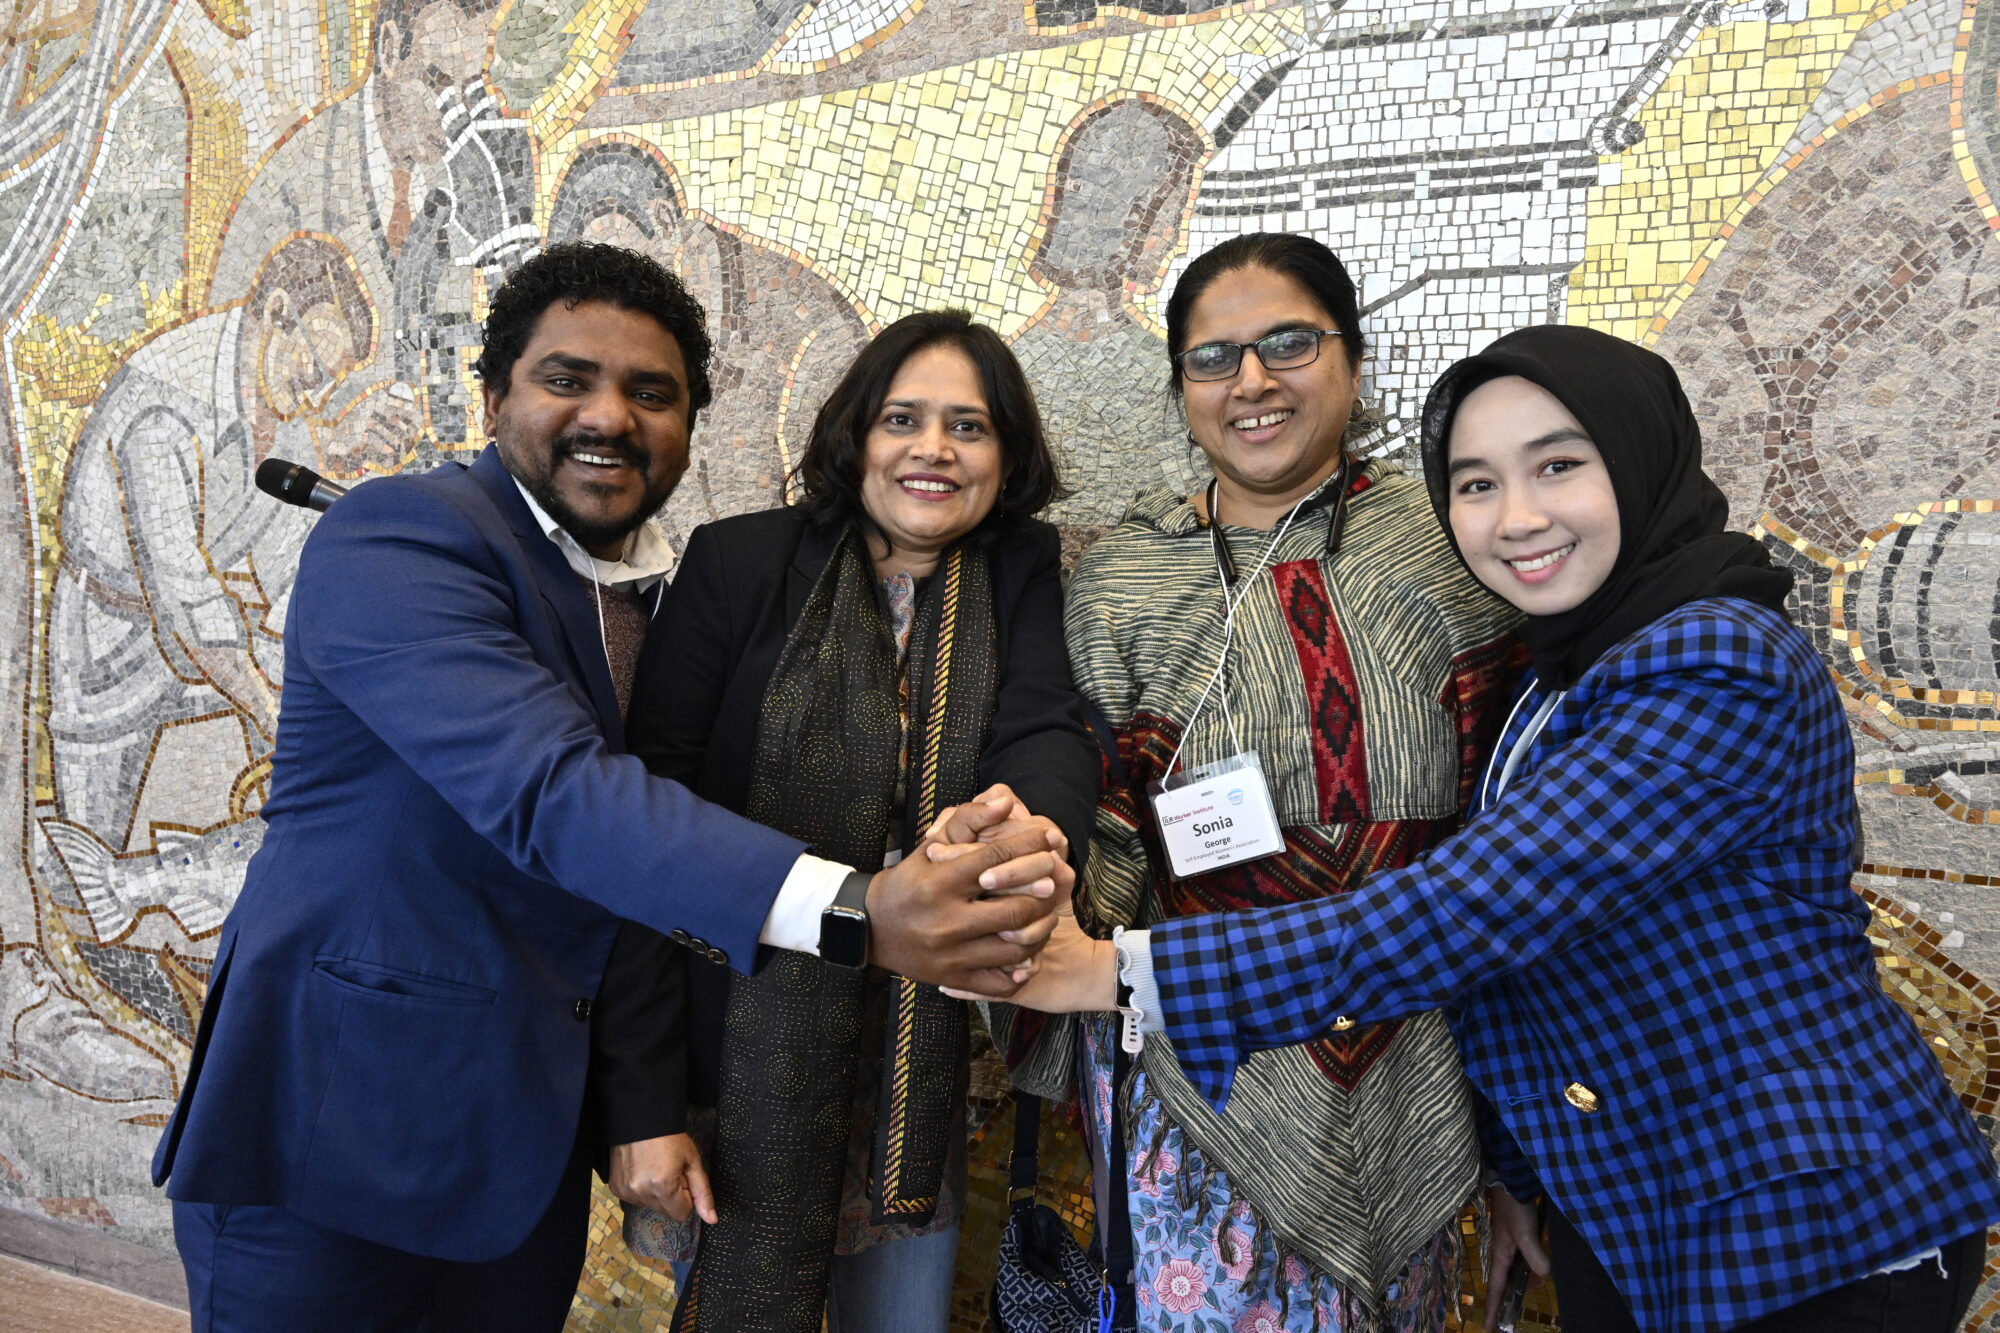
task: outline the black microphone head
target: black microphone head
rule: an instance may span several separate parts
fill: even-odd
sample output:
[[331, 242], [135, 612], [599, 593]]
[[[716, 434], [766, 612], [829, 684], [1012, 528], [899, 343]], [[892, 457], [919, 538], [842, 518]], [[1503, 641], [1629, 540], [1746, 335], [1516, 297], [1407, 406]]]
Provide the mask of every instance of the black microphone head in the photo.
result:
[[266, 494], [286, 503], [303, 505], [316, 477], [302, 465], [277, 457], [269, 457], [258, 465], [255, 475], [255, 486]]
[[329, 481], [304, 465], [271, 456], [256, 469], [255, 482], [259, 489], [283, 502], [323, 512], [347, 492], [345, 487]]

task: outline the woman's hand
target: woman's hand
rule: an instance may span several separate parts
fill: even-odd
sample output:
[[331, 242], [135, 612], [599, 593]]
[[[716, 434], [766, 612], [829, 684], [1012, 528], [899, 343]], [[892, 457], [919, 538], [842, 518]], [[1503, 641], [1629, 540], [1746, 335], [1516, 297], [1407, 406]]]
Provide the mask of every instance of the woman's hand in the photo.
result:
[[[1071, 904], [1065, 900], [1055, 914], [1055, 927], [1038, 956], [1034, 972], [1013, 995], [1003, 998], [1008, 1003], [1052, 1013], [1105, 1011], [1116, 1007], [1116, 954], [1111, 942], [1091, 938], [1078, 925]], [[947, 995], [970, 1000], [987, 1000], [999, 998], [946, 989]]]
[[1502, 1186], [1494, 1185], [1487, 1189], [1491, 1243], [1487, 1278], [1488, 1292], [1484, 1327], [1488, 1333], [1495, 1333], [1502, 1313], [1502, 1306], [1516, 1262], [1525, 1262], [1531, 1271], [1530, 1284], [1550, 1274], [1550, 1264], [1541, 1242], [1540, 1218], [1536, 1206], [1515, 1200]]
[[613, 1146], [610, 1155], [610, 1189], [625, 1203], [653, 1208], [683, 1222], [693, 1210], [710, 1225], [718, 1222], [712, 1190], [693, 1139], [686, 1132]]

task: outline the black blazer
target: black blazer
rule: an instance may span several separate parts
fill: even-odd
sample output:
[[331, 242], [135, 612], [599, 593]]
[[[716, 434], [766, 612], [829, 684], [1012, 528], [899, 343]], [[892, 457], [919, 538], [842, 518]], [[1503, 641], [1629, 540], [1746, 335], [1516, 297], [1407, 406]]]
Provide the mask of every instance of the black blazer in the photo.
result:
[[[780, 508], [704, 524], [692, 534], [673, 583], [647, 634], [627, 723], [627, 747], [657, 775], [675, 778], [704, 798], [740, 813], [747, 803], [761, 703], [785, 642], [837, 542], [810, 529], [797, 509]], [[992, 552], [992, 579], [1000, 670], [992, 735], [979, 763], [982, 784], [1008, 783], [1032, 812], [1051, 818], [1068, 835], [1073, 859], [1087, 848], [1100, 777], [1098, 750], [1072, 679], [1063, 632], [1057, 532], [1047, 524], [1032, 521], [1028, 532]], [[647, 928], [628, 922], [621, 928], [593, 1014], [592, 1086], [599, 1131], [610, 1145], [683, 1131], [687, 1105], [716, 1103], [727, 971]]]

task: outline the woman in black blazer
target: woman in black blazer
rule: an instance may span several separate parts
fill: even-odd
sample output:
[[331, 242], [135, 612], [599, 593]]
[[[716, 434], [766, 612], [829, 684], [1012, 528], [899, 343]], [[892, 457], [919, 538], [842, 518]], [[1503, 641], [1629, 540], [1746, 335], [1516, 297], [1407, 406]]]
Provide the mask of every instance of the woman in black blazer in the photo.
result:
[[[1078, 857], [1087, 843], [1100, 766], [1064, 649], [1056, 531], [1033, 517], [1057, 492], [1055, 469], [1020, 365], [997, 336], [962, 312], [927, 312], [894, 323], [862, 352], [821, 410], [796, 475], [799, 504], [710, 523], [693, 533], [642, 655], [627, 732], [631, 751], [702, 796], [807, 841], [822, 856], [868, 871], [910, 851], [942, 810], [1004, 785], [1016, 819], [1053, 825]], [[688, 1271], [688, 1238], [656, 1212], [634, 1214], [626, 1235], [638, 1251], [677, 1261], [681, 1296], [675, 1329], [814, 1333], [824, 1311], [832, 1333], [943, 1333], [965, 1187], [966, 1006], [897, 977], [787, 954], [745, 979], [655, 932], [627, 924], [608, 966], [595, 1015], [594, 1101], [622, 1193], [694, 1208], [708, 1221]]]

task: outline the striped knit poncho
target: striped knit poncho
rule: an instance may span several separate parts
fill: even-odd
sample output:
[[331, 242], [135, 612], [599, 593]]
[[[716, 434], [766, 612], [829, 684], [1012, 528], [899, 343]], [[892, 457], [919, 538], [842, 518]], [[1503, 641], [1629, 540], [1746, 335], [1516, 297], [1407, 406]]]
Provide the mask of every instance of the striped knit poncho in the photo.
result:
[[[1084, 553], [1067, 597], [1067, 638], [1079, 686], [1116, 732], [1125, 781], [1106, 785], [1078, 898], [1080, 916], [1096, 931], [1194, 913], [1258, 907], [1345, 892], [1374, 868], [1403, 865], [1455, 828], [1521, 662], [1513, 610], [1474, 582], [1448, 547], [1421, 484], [1378, 460], [1353, 480], [1342, 544], [1326, 556], [1331, 503], [1303, 508], [1238, 606], [1226, 679], [1233, 734], [1214, 695], [1198, 716], [1180, 762], [1191, 767], [1248, 748], [1258, 752], [1286, 840], [1286, 853], [1178, 882], [1167, 874], [1145, 785], [1162, 774], [1219, 662], [1225, 609], [1209, 535], [1192, 505], [1164, 489], [1141, 495], [1123, 523]], [[1226, 1114], [1217, 1116], [1183, 1078], [1168, 1042], [1150, 1037], [1140, 1062], [1166, 1113], [1286, 1248], [1360, 1293], [1378, 1293], [1404, 1262], [1453, 1218], [1475, 1189], [1480, 1169], [1468, 1095], [1442, 1014], [1328, 1033], [1313, 1044], [1251, 1055], [1239, 1070]], [[1249, 580], [1275, 533], [1223, 526], [1237, 571]]]

